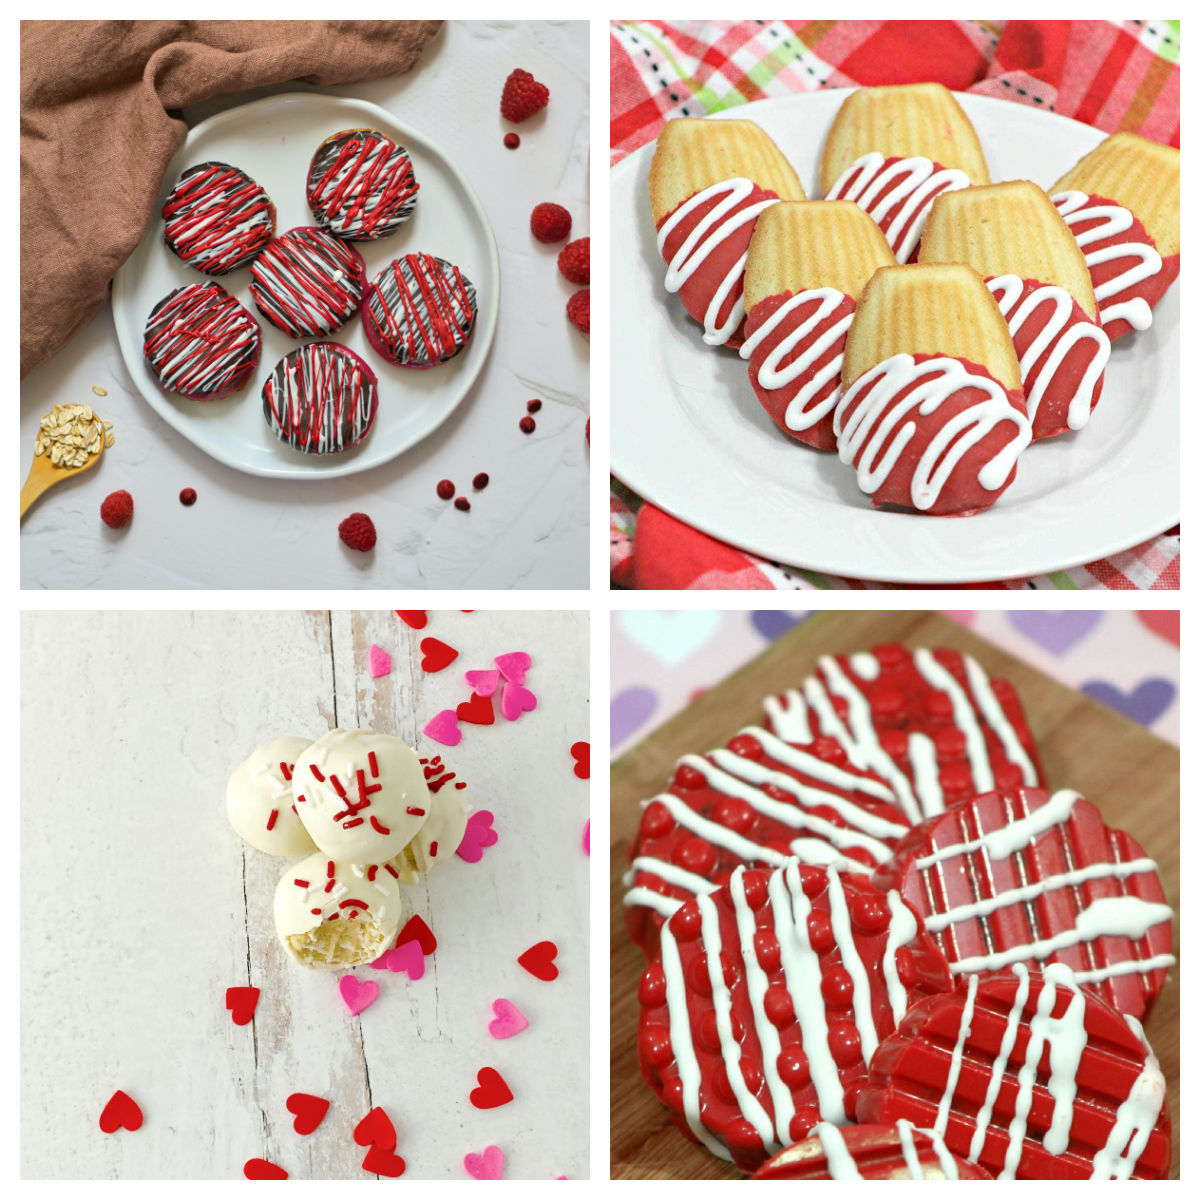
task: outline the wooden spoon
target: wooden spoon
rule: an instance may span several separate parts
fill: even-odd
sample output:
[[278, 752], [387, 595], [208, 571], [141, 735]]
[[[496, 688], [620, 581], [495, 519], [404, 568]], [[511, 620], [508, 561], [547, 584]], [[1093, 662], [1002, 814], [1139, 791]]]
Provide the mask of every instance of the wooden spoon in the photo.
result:
[[50, 454], [35, 455], [20, 496], [20, 516], [22, 522], [27, 513], [34, 504], [47, 490], [66, 479], [75, 477], [93, 468], [101, 459], [105, 446], [105, 434], [102, 433], [98, 450], [81, 465], [77, 467], [56, 466], [52, 463]]

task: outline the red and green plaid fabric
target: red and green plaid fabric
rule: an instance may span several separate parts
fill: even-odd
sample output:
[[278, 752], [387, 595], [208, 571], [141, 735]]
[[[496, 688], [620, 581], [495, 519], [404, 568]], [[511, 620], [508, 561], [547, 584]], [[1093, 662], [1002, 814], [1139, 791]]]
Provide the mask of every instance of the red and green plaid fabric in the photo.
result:
[[[615, 22], [610, 31], [610, 163], [654, 139], [669, 116], [698, 116], [768, 98], [831, 87], [862, 86], [934, 80], [954, 88], [1044, 108], [1112, 132], [1125, 129], [1178, 147], [1180, 136], [1179, 21], [915, 21], [746, 21], [742, 22]], [[610, 509], [610, 572], [615, 586], [650, 588], [874, 588], [887, 586], [781, 567], [722, 544], [666, 515], [614, 483]], [[1000, 581], [980, 587], [1040, 589], [1177, 589], [1179, 585], [1179, 527], [1110, 559], [1035, 578]]]

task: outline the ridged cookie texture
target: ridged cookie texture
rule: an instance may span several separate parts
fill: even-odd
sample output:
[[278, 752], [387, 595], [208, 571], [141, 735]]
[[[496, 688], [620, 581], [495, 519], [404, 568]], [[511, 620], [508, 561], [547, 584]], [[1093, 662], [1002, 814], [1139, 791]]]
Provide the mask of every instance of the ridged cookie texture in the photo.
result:
[[948, 356], [981, 365], [992, 378], [1009, 390], [1021, 389], [1019, 366], [1008, 327], [993, 297], [976, 272], [960, 264], [919, 265], [883, 268], [868, 282], [847, 339], [842, 381], [846, 387], [866, 371], [896, 354]]
[[668, 122], [659, 135], [649, 173], [649, 189], [655, 224], [659, 223], [686, 199], [711, 185], [732, 178], [747, 178], [784, 200], [805, 200], [806, 195], [794, 169], [776, 145], [760, 126], [748, 120], [715, 120], [700, 118], [679, 118]]
[[966, 263], [984, 277], [1011, 274], [1063, 287], [1089, 316], [1096, 317], [1096, 302], [1086, 262], [1070, 230], [1044, 191], [1029, 181], [1011, 181], [945, 193], [934, 200], [922, 238], [919, 263]]
[[976, 131], [951, 92], [939, 83], [860, 88], [851, 94], [842, 105], [828, 134], [821, 162], [821, 188], [827, 194], [838, 179], [856, 160], [873, 151], [888, 157], [926, 157], [946, 167], [963, 171], [975, 186], [991, 181]]
[[878, 226], [855, 204], [845, 201], [816, 201], [800, 203], [785, 202], [772, 206], [758, 218], [748, 253], [744, 294], [747, 312], [763, 299], [784, 292], [796, 293], [813, 288], [833, 288], [857, 301], [871, 276], [882, 266], [895, 265], [895, 258]]

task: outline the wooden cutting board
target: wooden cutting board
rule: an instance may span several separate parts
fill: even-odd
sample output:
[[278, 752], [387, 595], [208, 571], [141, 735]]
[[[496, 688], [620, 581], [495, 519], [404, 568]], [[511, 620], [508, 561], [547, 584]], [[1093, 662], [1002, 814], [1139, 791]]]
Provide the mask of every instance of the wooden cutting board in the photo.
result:
[[[1054, 681], [944, 617], [926, 612], [840, 612], [820, 614], [800, 624], [739, 672], [702, 695], [697, 701], [613, 764], [611, 771], [610, 937], [611, 941], [611, 1172], [613, 1178], [696, 1179], [736, 1178], [738, 1172], [683, 1136], [640, 1076], [636, 1052], [637, 984], [645, 962], [627, 935], [622, 916], [622, 881], [640, 814], [639, 802], [663, 789], [679, 756], [720, 745], [745, 724], [760, 724], [762, 697], [797, 684], [812, 671], [818, 655], [855, 652], [886, 641], [916, 647], [946, 646], [972, 654], [990, 674], [1008, 678], [1017, 688], [1039, 748], [1049, 786], [1076, 788], [1098, 806], [1108, 823], [1129, 830], [1158, 862], [1168, 902], [1179, 913], [1179, 750], [1083, 694]], [[1174, 970], [1145, 1027], [1167, 1080], [1174, 1138], [1172, 1178], [1179, 1176], [1179, 983]]]

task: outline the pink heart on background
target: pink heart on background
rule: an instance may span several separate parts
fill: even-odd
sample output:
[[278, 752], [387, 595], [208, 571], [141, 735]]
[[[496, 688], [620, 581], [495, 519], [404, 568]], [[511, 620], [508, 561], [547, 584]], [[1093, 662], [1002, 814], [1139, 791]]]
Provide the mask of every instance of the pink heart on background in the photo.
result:
[[489, 1035], [498, 1040], [510, 1038], [528, 1027], [529, 1022], [510, 1000], [500, 998], [493, 1001], [492, 1007], [495, 1017], [488, 1025]]
[[468, 684], [479, 695], [486, 698], [494, 694], [500, 682], [500, 672], [496, 670], [470, 670], [465, 672], [464, 678]]
[[495, 844], [498, 840], [498, 834], [492, 827], [495, 815], [488, 810], [480, 810], [470, 815], [462, 840], [455, 853], [465, 861], [473, 863], [480, 861], [485, 847]]
[[515, 682], [505, 683], [501, 691], [501, 711], [507, 720], [514, 721], [518, 719], [523, 712], [532, 711], [537, 708], [537, 699], [534, 693]]
[[423, 731], [425, 735], [443, 745], [449, 747], [457, 746], [463, 737], [458, 727], [458, 719], [455, 711], [447, 709], [439, 712], [426, 724]]
[[387, 969], [394, 973], [406, 972], [411, 981], [419, 980], [425, 974], [425, 956], [419, 941], [412, 940], [404, 943], [391, 951], [385, 957]]
[[344, 1002], [351, 1015], [358, 1015], [371, 1005], [378, 997], [379, 991], [378, 984], [372, 981], [361, 981], [353, 975], [348, 975], [341, 978], [339, 982], [339, 991]]
[[389, 654], [376, 644], [372, 644], [369, 651], [369, 668], [371, 676], [376, 678], [388, 675], [391, 671], [391, 659]]
[[470, 1153], [465, 1156], [463, 1162], [464, 1167], [468, 1174], [478, 1180], [500, 1180], [503, 1167], [503, 1154], [499, 1147], [492, 1145], [486, 1148], [482, 1155]]
[[1144, 626], [1176, 646], [1180, 645], [1180, 614], [1178, 610], [1151, 610], [1149, 611], [1138, 611], [1136, 615], [1138, 619]]
[[525, 672], [531, 667], [531, 658], [526, 652], [509, 652], [496, 657], [494, 661], [500, 672], [508, 682], [516, 684], [523, 684], [525, 680]]
[[590, 818], [585, 825], [582, 840], [583, 852], [590, 857]]

